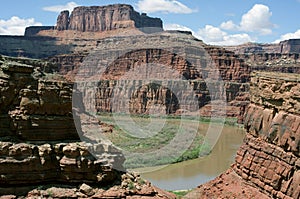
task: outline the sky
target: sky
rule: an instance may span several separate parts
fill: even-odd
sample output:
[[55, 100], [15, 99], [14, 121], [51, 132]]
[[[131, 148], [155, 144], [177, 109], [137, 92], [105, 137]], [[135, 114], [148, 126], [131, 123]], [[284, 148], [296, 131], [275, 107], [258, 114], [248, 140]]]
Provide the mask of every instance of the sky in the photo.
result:
[[77, 6], [93, 6], [97, 5], [102, 6], [117, 3], [123, 3], [132, 5], [139, 13], [145, 12], [152, 17], [158, 17], [162, 19], [164, 24], [164, 29], [190, 30], [194, 36], [202, 40], [206, 43], [214, 45], [236, 45], [249, 42], [264, 43], [276, 43], [280, 41], [295, 38], [300, 38], [300, 0], [199, 0], [109, 0], [25, 0], [10, 0], [2, 3], [0, 9], [0, 35], [23, 35], [26, 26], [50, 26], [55, 25], [57, 17], [60, 11], [65, 10], [71, 10]]

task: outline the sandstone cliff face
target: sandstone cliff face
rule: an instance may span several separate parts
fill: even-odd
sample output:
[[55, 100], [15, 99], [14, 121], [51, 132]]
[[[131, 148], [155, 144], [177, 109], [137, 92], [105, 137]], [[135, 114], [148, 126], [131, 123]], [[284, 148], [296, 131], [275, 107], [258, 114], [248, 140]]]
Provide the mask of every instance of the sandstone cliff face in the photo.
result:
[[70, 16], [68, 11], [64, 11], [58, 16], [56, 30], [74, 30], [84, 32], [94, 32], [105, 31], [123, 28], [143, 28], [148, 27], [157, 28], [160, 32], [162, 29], [162, 21], [158, 18], [153, 18], [149, 17], [144, 14], [141, 15], [135, 11], [132, 6], [123, 4], [113, 4], [115, 5], [103, 6], [81, 7], [76, 7], [72, 12]]
[[235, 162], [229, 170], [211, 182], [201, 186], [185, 198], [209, 198], [224, 197], [247, 198], [257, 197], [262, 198], [288, 198], [292, 199], [300, 197], [300, 173], [299, 168], [300, 158], [299, 154], [300, 138], [300, 105], [299, 101], [300, 93], [299, 75], [294, 74], [255, 72], [251, 77], [250, 91], [251, 95], [251, 102], [246, 111], [244, 117], [244, 125], [247, 133], [244, 142], [237, 153]]
[[269, 53], [279, 53], [283, 54], [296, 53], [300, 54], [300, 39], [292, 39], [288, 40], [282, 41], [280, 43], [276, 44], [266, 44], [250, 43], [234, 46], [226, 46], [225, 48], [236, 53], [237, 54], [244, 54]]
[[242, 59], [250, 66], [253, 71], [265, 71], [274, 72], [291, 73], [295, 73], [299, 74], [300, 72], [300, 57], [298, 53], [290, 53], [286, 54], [282, 53], [256, 53], [252, 54], [245, 54], [237, 55]]
[[245, 116], [245, 127], [247, 131], [247, 135], [244, 143], [237, 154], [234, 170], [244, 179], [253, 183], [272, 197], [281, 198], [300, 198], [299, 166], [300, 126], [300, 106], [299, 99], [300, 95], [299, 90], [299, 75], [276, 74], [258, 73], [254, 73], [251, 82], [251, 104], [247, 109]]
[[65, 82], [57, 81], [49, 81], [35, 78], [33, 74], [34, 70], [33, 66], [10, 61], [3, 57], [3, 61], [1, 65], [0, 85], [1, 89], [0, 111], [2, 117], [4, 118], [0, 123], [6, 127], [4, 131], [1, 131], [1, 136], [11, 136], [26, 140], [42, 140], [46, 137], [50, 140], [71, 139], [78, 138], [70, 111], [72, 107], [71, 95], [72, 85]]
[[124, 156], [120, 150], [107, 141], [101, 140], [90, 142], [86, 136], [82, 141], [78, 138], [86, 133], [83, 126], [77, 125], [75, 130], [74, 118], [79, 116], [75, 110], [72, 115], [72, 94], [73, 84], [66, 82], [63, 78], [59, 80], [58, 75], [52, 76], [43, 72], [49, 69], [48, 64], [37, 60], [12, 58], [1, 56], [0, 61], [0, 176], [0, 195], [15, 198], [17, 196], [29, 198], [85, 198], [89, 197], [98, 198], [137, 198], [144, 196], [166, 198], [175, 198], [175, 196], [152, 186], [149, 182], [144, 180], [137, 174], [125, 173], [123, 168]]
[[[219, 99], [223, 94], [228, 103], [227, 111], [229, 116], [240, 116], [240, 121], [245, 108], [249, 101], [248, 91], [249, 87], [247, 83], [249, 81], [250, 67], [232, 53], [225, 50], [203, 45], [200, 41], [196, 40], [188, 33], [165, 32], [157, 35], [153, 35], [111, 38], [100, 40], [95, 51], [83, 59], [83, 72], [77, 69], [70, 71], [74, 79], [74, 72], [80, 71], [80, 75], [84, 75], [88, 78], [103, 80], [99, 84], [95, 83], [94, 87], [98, 87], [95, 94], [96, 98], [96, 109], [100, 112], [111, 112], [114, 105], [114, 111], [123, 112], [127, 110], [131, 113], [142, 114], [149, 113], [152, 106], [160, 104], [165, 108], [167, 114], [174, 114], [181, 109], [196, 110], [179, 102], [196, 98], [198, 109], [209, 104], [213, 99]], [[67, 68], [72, 65], [81, 66], [78, 62], [83, 57], [76, 57], [77, 61], [74, 56], [60, 56], [58, 60], [63, 60], [61, 68]], [[143, 81], [150, 77], [154, 77], [158, 80], [158, 84], [164, 82], [167, 86], [148, 84], [144, 84]], [[114, 98], [122, 97], [127, 95], [130, 99], [127, 104], [113, 104]], [[203, 115], [210, 116], [212, 107], [208, 106], [202, 111]], [[96, 69], [86, 65], [89, 61], [92, 63], [96, 61], [101, 68]], [[172, 80], [177, 72], [182, 79], [181, 83]], [[224, 91], [220, 90], [218, 78], [221, 78], [224, 82]], [[143, 71], [143, 65], [147, 65], [147, 72]], [[93, 59], [103, 57], [103, 60], [95, 60]], [[92, 97], [89, 93], [83, 96]], [[54, 60], [59, 57], [55, 57], [51, 59]], [[101, 76], [94, 75], [101, 73]], [[148, 77], [142, 75], [146, 73]], [[126, 83], [122, 80], [128, 80]], [[212, 83], [209, 79], [212, 78]], [[180, 91], [181, 86], [183, 90]]]

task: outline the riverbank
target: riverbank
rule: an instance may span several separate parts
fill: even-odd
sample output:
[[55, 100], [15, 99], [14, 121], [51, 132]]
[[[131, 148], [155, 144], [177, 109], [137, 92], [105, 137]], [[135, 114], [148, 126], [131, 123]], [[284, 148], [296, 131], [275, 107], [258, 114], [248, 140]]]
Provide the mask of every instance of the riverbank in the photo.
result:
[[[174, 150], [174, 152], [170, 151], [169, 154], [162, 157], [150, 157], [142, 162], [136, 157], [127, 158], [125, 162], [125, 167], [131, 169], [136, 168], [157, 166], [161, 165], [172, 164], [189, 160], [196, 159], [202, 156], [206, 156], [211, 153], [212, 148], [219, 136], [224, 126], [229, 126], [239, 128], [241, 124], [237, 124], [237, 119], [233, 118], [219, 119], [203, 117], [187, 116], [183, 116], [183, 117], [171, 115], [157, 117], [146, 115], [125, 115], [103, 114], [98, 116], [102, 127], [106, 133], [104, 133], [105, 137], [111, 141], [116, 146], [129, 153], [144, 153], [146, 154], [163, 148], [168, 145], [176, 139], [176, 143], [168, 150]], [[176, 146], [185, 146], [185, 147], [181, 154], [177, 153], [178, 147]], [[140, 134], [133, 134], [139, 131], [149, 133], [139, 137]], [[212, 133], [216, 132], [214, 136], [206, 134]], [[180, 135], [183, 139], [177, 139]], [[124, 128], [123, 124], [127, 124]], [[188, 136], [190, 140], [186, 140]], [[142, 136], [147, 135], [146, 138]]]

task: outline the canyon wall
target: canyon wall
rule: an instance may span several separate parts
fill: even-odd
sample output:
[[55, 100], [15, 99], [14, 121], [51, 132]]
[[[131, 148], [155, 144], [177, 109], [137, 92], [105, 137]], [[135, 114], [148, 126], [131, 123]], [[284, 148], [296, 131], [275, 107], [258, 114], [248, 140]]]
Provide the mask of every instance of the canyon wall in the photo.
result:
[[[25, 140], [42, 140], [46, 138], [49, 140], [74, 139], [79, 139], [74, 125], [72, 116], [70, 114], [70, 110], [72, 110], [72, 102], [71, 98], [72, 84], [61, 81], [49, 80], [41, 78], [35, 77], [41, 75], [41, 72], [38, 72], [38, 63], [35, 67], [22, 63], [14, 62], [16, 59], [9, 60], [9, 57], [1, 57], [1, 73], [0, 77], [1, 85], [1, 98], [0, 102], [1, 118], [2, 118], [0, 122], [2, 127], [1, 136], [10, 136]], [[36, 64], [33, 60], [31, 64]], [[29, 60], [27, 59], [28, 64], [30, 64]], [[20, 61], [24, 63], [24, 59]]]
[[271, 72], [294, 73], [300, 73], [300, 39], [292, 39], [284, 41], [277, 44], [259, 44], [251, 43], [235, 46], [225, 46], [224, 48], [233, 52], [239, 56], [240, 58], [244, 60], [246, 64], [250, 66], [253, 71], [267, 71]]
[[234, 169], [243, 179], [251, 182], [256, 186], [261, 189], [269, 195], [275, 198], [300, 198], [300, 164], [300, 147], [300, 86], [299, 82], [300, 78], [298, 74], [268, 73], [253, 73], [251, 81], [251, 103], [246, 111], [244, 123], [247, 134], [244, 143], [238, 151], [235, 164]]
[[225, 172], [213, 180], [205, 184], [201, 185], [184, 197], [187, 199], [202, 198], [206, 199], [215, 198], [236, 198], [240, 199], [249, 198], [257, 198], [268, 199], [272, 198], [285, 199], [291, 199], [300, 198], [300, 147], [300, 91], [299, 74], [276, 73], [264, 72], [253, 72], [251, 75], [250, 89], [251, 97], [251, 103], [247, 108], [244, 117], [244, 125], [246, 133], [243, 143], [239, 149], [235, 158], [235, 163]]
[[75, 128], [72, 112], [72, 92], [73, 84], [68, 83], [64, 80], [59, 80], [58, 76], [45, 75], [40, 66], [48, 65], [35, 60], [25, 59], [20, 59], [0, 56], [0, 154], [0, 195], [10, 194], [23, 195], [29, 191], [39, 186], [49, 184], [58, 184], [62, 183], [66, 185], [88, 183], [93, 184], [98, 183], [106, 186], [112, 184], [121, 178], [121, 173], [114, 169], [122, 169], [122, 165], [124, 161], [124, 157], [120, 150], [112, 146], [112, 144], [104, 142], [93, 144], [81, 142], [79, 137], [81, 132], [79, 128]]
[[[70, 14], [69, 11], [62, 11], [58, 16], [56, 25], [55, 29], [59, 31], [71, 30], [81, 32], [98, 32], [109, 31], [119, 29], [133, 28], [137, 28], [148, 33], [158, 32], [163, 31], [162, 24], [162, 20], [159, 18], [154, 18], [150, 17], [145, 13], [141, 14], [135, 11], [131, 5], [121, 4], [113, 4], [115, 5], [99, 6], [92, 6], [88, 7], [84, 6], [76, 7]], [[54, 27], [33, 27], [26, 28], [25, 36], [36, 36], [40, 31], [45, 30], [50, 30]]]
[[238, 55], [240, 58], [244, 60], [246, 64], [250, 66], [253, 71], [265, 71], [274, 72], [291, 73], [295, 73], [299, 74], [300, 72], [300, 54], [298, 53], [286, 53], [288, 54], [280, 53], [254, 53], [252, 54], [242, 54]]
[[[174, 114], [183, 110], [195, 111], [203, 107], [202, 114], [209, 117], [213, 108], [209, 105], [212, 100], [223, 99], [228, 103], [226, 109], [228, 116], [239, 117], [240, 121], [245, 108], [249, 101], [248, 91], [249, 87], [247, 83], [249, 80], [250, 68], [240, 59], [232, 53], [225, 50], [203, 45], [200, 41], [194, 38], [190, 33], [169, 32], [165, 32], [161, 34], [111, 38], [99, 40], [97, 48], [83, 59], [82, 63], [74, 64], [81, 60], [83, 56], [77, 57], [68, 55], [64, 56], [56, 56], [50, 59], [51, 62], [59, 62], [63, 64], [59, 67], [65, 70], [71, 66], [82, 66], [66, 73], [68, 76], [74, 79], [84, 77], [83, 79], [93, 81], [98, 79], [99, 83], [95, 82], [91, 87], [97, 87], [97, 91], [92, 94], [83, 94], [87, 100], [96, 96], [95, 106], [98, 112], [109, 112], [113, 111], [122, 112], [128, 112], [138, 114], [145, 114], [150, 112], [152, 106], [163, 105], [166, 114]], [[128, 103], [115, 104], [113, 100], [128, 97]], [[196, 101], [197, 108], [191, 108], [190, 104], [192, 100]], [[83, 85], [84, 89], [89, 85]], [[152, 82], [145, 83], [147, 80]], [[224, 82], [220, 82], [221, 78]]]
[[235, 46], [225, 46], [225, 48], [236, 53], [237, 54], [243, 54], [268, 53], [266, 54], [273, 53], [279, 53], [283, 54], [296, 53], [300, 54], [300, 39], [290, 39], [288, 40], [282, 41], [278, 43], [270, 44], [249, 43], [244, 44]]
[[299, 75], [293, 74], [271, 73], [253, 73], [251, 81], [251, 102], [246, 111], [244, 123], [247, 134], [243, 144], [237, 153], [236, 162], [233, 170], [245, 180], [250, 182], [273, 198], [300, 198], [300, 164], [299, 154], [300, 138], [300, 92]]
[[[73, 84], [68, 82], [61, 76], [49, 72], [53, 64], [37, 60], [0, 56], [0, 195], [7, 198], [84, 198], [90, 197], [97, 198], [141, 198], [145, 197], [158, 198], [175, 198], [175, 195], [156, 188], [149, 182], [141, 178], [138, 174], [125, 172], [123, 166], [125, 159], [120, 149], [116, 148], [111, 142], [104, 140], [89, 140], [85, 125], [81, 125], [76, 118], [83, 116], [84, 112], [80, 114], [76, 111], [72, 112], [72, 96]], [[74, 121], [77, 121], [76, 129]], [[74, 109], [79, 108], [74, 105]]]

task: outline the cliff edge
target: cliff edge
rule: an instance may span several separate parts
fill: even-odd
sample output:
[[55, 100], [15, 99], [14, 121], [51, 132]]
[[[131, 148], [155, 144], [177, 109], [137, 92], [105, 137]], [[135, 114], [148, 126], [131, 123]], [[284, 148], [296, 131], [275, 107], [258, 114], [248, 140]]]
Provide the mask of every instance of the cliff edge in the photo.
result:
[[159, 32], [163, 30], [162, 25], [162, 20], [159, 18], [154, 18], [150, 17], [145, 13], [141, 14], [135, 11], [131, 5], [123, 4], [112, 4], [114, 5], [100, 6], [92, 6], [88, 7], [84, 6], [77, 7], [70, 13], [66, 10], [61, 12], [57, 18], [57, 22], [55, 27], [36, 27], [34, 26], [26, 28], [25, 36], [36, 36], [40, 31], [45, 30], [52, 30], [54, 29], [59, 31], [70, 30], [82, 32], [99, 32], [130, 28], [137, 28], [144, 32], [151, 33], [155, 32]]
[[300, 94], [299, 90], [300, 86], [299, 82], [300, 78], [298, 74], [256, 72], [252, 74], [250, 87], [251, 97], [251, 103], [248, 107], [244, 116], [244, 125], [247, 133], [244, 139], [244, 142], [238, 151], [235, 162], [228, 171], [209, 183], [200, 186], [194, 191], [187, 195], [186, 198], [229, 198], [268, 198], [291, 199], [300, 197], [300, 160], [299, 156], [300, 132]]

